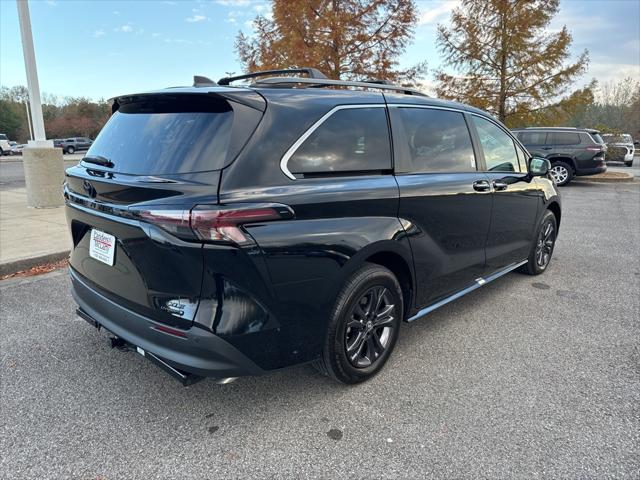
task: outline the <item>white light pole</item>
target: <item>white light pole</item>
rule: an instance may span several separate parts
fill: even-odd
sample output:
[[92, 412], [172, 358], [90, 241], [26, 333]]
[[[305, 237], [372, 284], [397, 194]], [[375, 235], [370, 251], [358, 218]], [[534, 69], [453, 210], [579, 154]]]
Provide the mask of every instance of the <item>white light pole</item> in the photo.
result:
[[28, 206], [39, 208], [50, 207], [55, 207], [63, 205], [62, 186], [64, 179], [64, 167], [62, 151], [53, 147], [53, 142], [46, 139], [37, 72], [35, 55], [28, 4], [28, 0], [17, 0], [18, 13], [26, 72], [31, 112], [31, 122], [33, 126], [33, 139], [28, 142], [27, 146], [23, 151], [23, 160]]
[[33, 127], [34, 141], [39, 144], [34, 146], [53, 146], [52, 142], [45, 144], [40, 144], [46, 140], [42, 110], [34, 47], [30, 19], [29, 8], [27, 0], [17, 0], [18, 11], [26, 72]]
[[31, 124], [30, 111], [29, 104], [27, 100], [24, 101], [24, 102], [26, 113], [29, 130], [29, 136], [30, 134], [29, 140], [34, 140], [32, 122]]

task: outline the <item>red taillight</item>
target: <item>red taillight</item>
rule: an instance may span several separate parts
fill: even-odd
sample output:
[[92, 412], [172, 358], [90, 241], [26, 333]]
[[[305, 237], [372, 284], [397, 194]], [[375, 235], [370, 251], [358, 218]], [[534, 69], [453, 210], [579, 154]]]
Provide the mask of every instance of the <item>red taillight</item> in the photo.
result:
[[597, 145], [599, 146], [589, 146], [584, 148], [588, 151], [596, 151], [600, 152], [602, 151], [606, 151], [606, 146], [601, 146]]
[[206, 206], [197, 206], [191, 212], [191, 228], [201, 240], [210, 241], [231, 241], [237, 243], [243, 243], [247, 241], [246, 236], [238, 226], [247, 223], [251, 223], [283, 219], [282, 215], [275, 208], [271, 207], [212, 209]]
[[290, 207], [280, 204], [237, 204], [224, 206], [208, 205], [199, 205], [190, 210], [173, 210], [153, 209], [136, 211], [135, 216], [145, 221], [156, 225], [181, 238], [196, 239], [204, 241], [215, 241], [231, 242], [240, 244], [248, 242], [247, 236], [240, 227], [245, 224], [293, 218], [294, 214]]

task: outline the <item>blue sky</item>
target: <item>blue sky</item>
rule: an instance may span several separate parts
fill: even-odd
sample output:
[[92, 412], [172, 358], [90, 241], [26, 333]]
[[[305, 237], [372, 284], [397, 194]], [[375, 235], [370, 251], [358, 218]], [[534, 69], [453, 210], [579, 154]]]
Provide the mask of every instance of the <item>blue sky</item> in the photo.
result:
[[[228, 72], [240, 73], [241, 69], [234, 52], [234, 38], [239, 30], [251, 34], [251, 21], [257, 13], [269, 13], [269, 2], [263, 0], [87, 1], [63, 0], [30, 0], [30, 6], [41, 91], [62, 96], [85, 96], [96, 99], [148, 89], [190, 84], [195, 73], [216, 79]], [[589, 71], [579, 82], [586, 83], [593, 77], [601, 81], [608, 81], [630, 76], [640, 79], [640, 0], [563, 0], [560, 12], [551, 25], [552, 30], [567, 25], [574, 38], [572, 53], [577, 56], [585, 48], [590, 50], [591, 63]], [[424, 85], [429, 88], [432, 71], [440, 65], [440, 57], [435, 47], [435, 32], [437, 23], [447, 23], [451, 9], [459, 2], [453, 0], [417, 1], [420, 12], [420, 21], [415, 33], [415, 39], [401, 59], [402, 66], [408, 66], [427, 59], [430, 71]], [[0, 84], [7, 87], [26, 83], [15, 0], [0, 0]]]

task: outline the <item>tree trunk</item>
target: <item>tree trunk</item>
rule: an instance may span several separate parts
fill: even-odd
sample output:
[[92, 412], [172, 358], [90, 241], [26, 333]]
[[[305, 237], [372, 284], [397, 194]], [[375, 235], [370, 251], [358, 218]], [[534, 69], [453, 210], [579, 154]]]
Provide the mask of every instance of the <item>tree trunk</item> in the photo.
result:
[[505, 10], [501, 13], [501, 35], [500, 58], [500, 87], [498, 101], [498, 117], [500, 121], [504, 123], [506, 118], [506, 88], [507, 66], [507, 52], [508, 44], [507, 46], [506, 9], [508, 8], [508, 4], [504, 6]]

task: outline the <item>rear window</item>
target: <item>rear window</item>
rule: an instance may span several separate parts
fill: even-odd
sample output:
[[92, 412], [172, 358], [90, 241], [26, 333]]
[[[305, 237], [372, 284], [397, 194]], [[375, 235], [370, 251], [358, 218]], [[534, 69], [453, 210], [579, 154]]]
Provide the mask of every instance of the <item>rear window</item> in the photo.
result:
[[198, 95], [198, 98], [158, 98], [136, 101], [122, 105], [112, 116], [87, 152], [87, 156], [101, 156], [113, 162], [112, 170], [117, 172], [142, 175], [155, 174], [179, 174], [220, 169], [226, 165], [234, 117], [234, 112], [227, 101]]
[[517, 136], [520, 141], [525, 145], [541, 145], [545, 144], [546, 132], [520, 132]]
[[388, 126], [385, 108], [348, 108], [336, 111], [315, 130], [296, 151], [290, 159], [287, 166], [292, 173], [305, 174], [341, 172], [356, 172], [388, 170], [392, 168]]
[[581, 143], [580, 136], [578, 133], [564, 132], [549, 132], [546, 143], [550, 145], [576, 145]]
[[3, 134], [0, 134], [0, 140], [8, 140], [8, 139], [7, 135]]
[[[605, 143], [604, 139], [602, 137], [599, 133], [590, 133], [590, 135], [595, 142], [600, 144]], [[630, 140], [629, 143], [632, 143]]]

